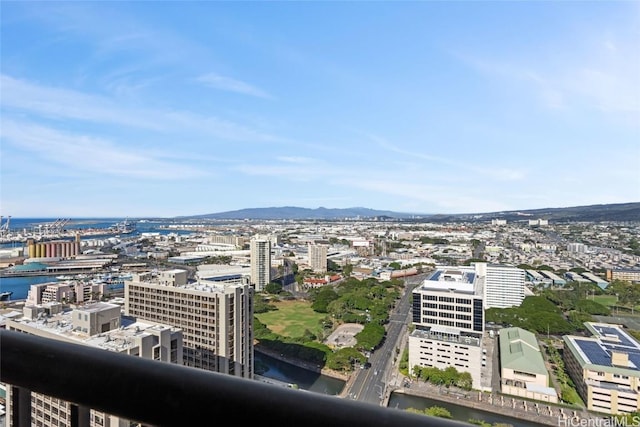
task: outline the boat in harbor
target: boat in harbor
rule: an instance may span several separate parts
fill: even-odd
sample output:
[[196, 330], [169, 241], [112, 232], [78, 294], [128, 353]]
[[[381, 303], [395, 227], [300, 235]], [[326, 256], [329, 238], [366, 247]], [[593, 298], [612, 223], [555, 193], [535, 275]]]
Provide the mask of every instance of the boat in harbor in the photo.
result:
[[127, 219], [124, 220], [113, 225], [110, 229], [114, 232], [118, 234], [128, 234], [132, 233], [137, 230], [136, 229], [136, 223]]
[[12, 291], [7, 291], [0, 293], [0, 301], [8, 301], [13, 293]]

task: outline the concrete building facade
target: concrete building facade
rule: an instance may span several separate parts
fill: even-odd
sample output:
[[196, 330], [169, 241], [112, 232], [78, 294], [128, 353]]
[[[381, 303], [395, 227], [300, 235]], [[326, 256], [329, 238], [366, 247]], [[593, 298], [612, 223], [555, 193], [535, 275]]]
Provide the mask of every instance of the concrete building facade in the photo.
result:
[[192, 283], [187, 283], [187, 272], [183, 270], [172, 270], [163, 272], [134, 274], [133, 280], [125, 282], [125, 314], [182, 328], [184, 339], [184, 365], [245, 378], [253, 378], [254, 366], [253, 339], [253, 290], [249, 284], [227, 284], [202, 280]]
[[256, 291], [260, 292], [271, 282], [271, 241], [267, 239], [252, 238], [250, 242], [251, 276], [251, 282]]
[[610, 281], [615, 280], [628, 281], [632, 283], [640, 283], [640, 269], [631, 268], [625, 269], [620, 268], [618, 269], [608, 269], [606, 272], [606, 278]]
[[439, 267], [435, 272], [413, 291], [412, 322], [416, 329], [409, 335], [409, 363], [410, 371], [414, 366], [435, 367], [443, 370], [452, 365], [458, 372], [469, 372], [473, 380], [473, 388], [481, 389], [482, 351], [482, 339], [484, 332], [484, 315], [483, 296], [484, 278], [477, 275], [474, 267]]
[[[61, 304], [53, 303], [41, 306], [24, 306], [23, 316], [6, 320], [6, 329], [35, 335], [40, 337], [100, 348], [106, 350], [169, 363], [182, 364], [182, 330], [164, 325], [121, 316], [121, 309], [118, 305], [106, 303], [95, 303], [64, 311]], [[31, 425], [35, 427], [45, 426], [72, 427], [72, 411], [78, 411], [77, 406], [72, 403], [38, 393], [31, 392]], [[130, 427], [130, 421], [91, 408], [87, 413], [80, 411], [83, 424], [93, 427]], [[6, 426], [11, 427], [15, 424], [12, 418], [12, 386], [7, 385], [7, 415]], [[95, 384], [98, 389], [101, 384]]]
[[633, 413], [640, 410], [640, 343], [628, 334], [620, 325], [588, 322], [584, 324], [592, 335], [588, 337], [567, 335], [563, 337], [565, 346], [564, 356], [565, 366], [588, 410], [611, 414]]
[[553, 387], [549, 387], [549, 375], [542, 355], [535, 334], [517, 327], [503, 329], [499, 331], [501, 392], [505, 394], [520, 396], [528, 399], [539, 400], [551, 403], [558, 403], [558, 398], [557, 392]]
[[485, 291], [484, 300], [485, 309], [490, 308], [506, 308], [520, 305], [525, 297], [525, 282], [526, 274], [525, 270], [515, 267], [492, 264], [480, 263], [475, 264], [477, 275], [485, 277], [484, 293]]
[[320, 244], [308, 243], [308, 261], [309, 265], [314, 272], [319, 273], [323, 273], [327, 271], [327, 258], [328, 246], [324, 244]]

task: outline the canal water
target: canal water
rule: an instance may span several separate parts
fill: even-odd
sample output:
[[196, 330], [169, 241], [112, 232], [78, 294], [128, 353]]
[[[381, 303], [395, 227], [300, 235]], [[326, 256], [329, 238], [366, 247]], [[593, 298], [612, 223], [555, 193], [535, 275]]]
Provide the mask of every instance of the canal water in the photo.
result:
[[467, 422], [471, 419], [484, 421], [493, 424], [499, 423], [511, 425], [515, 427], [539, 427], [545, 425], [542, 424], [509, 417], [503, 415], [457, 405], [451, 403], [417, 396], [413, 396], [399, 393], [392, 393], [388, 405], [389, 408], [406, 409], [411, 408], [423, 410], [433, 406], [438, 406], [447, 409], [455, 420]]
[[[310, 371], [255, 351], [256, 372], [265, 377], [287, 383], [295, 384], [301, 389], [324, 394], [339, 395], [345, 385], [345, 381]], [[400, 409], [407, 409], [412, 408], [422, 410], [434, 406], [439, 406], [447, 409], [455, 420], [467, 422], [471, 419], [482, 420], [491, 424], [499, 423], [516, 427], [539, 427], [543, 425], [534, 422], [530, 422], [502, 415], [457, 405], [447, 402], [420, 397], [397, 393], [392, 393], [389, 402], [388, 407]]]
[[295, 384], [301, 389], [318, 393], [332, 395], [337, 395], [341, 392], [345, 385], [345, 381], [324, 375], [289, 364], [259, 352], [254, 352], [256, 371], [261, 375], [265, 377], [287, 383]]

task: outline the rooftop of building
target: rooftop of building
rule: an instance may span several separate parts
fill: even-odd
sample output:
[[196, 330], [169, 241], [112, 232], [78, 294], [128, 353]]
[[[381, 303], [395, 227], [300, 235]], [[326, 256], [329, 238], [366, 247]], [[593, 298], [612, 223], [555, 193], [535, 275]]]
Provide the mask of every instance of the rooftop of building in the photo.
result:
[[226, 277], [233, 277], [245, 275], [250, 275], [251, 271], [250, 265], [239, 265], [205, 264], [197, 267], [197, 277], [202, 278], [200, 279], [215, 278], [220, 279]]
[[[152, 335], [156, 335], [160, 331], [170, 329], [175, 331], [180, 330], [169, 326], [122, 316], [119, 328], [91, 336], [74, 328], [73, 315], [74, 310], [69, 310], [47, 316], [44, 312], [34, 319], [23, 316], [13, 316], [10, 321], [35, 329], [45, 334], [49, 334], [60, 337], [64, 340], [112, 351], [122, 352], [131, 346], [135, 346], [134, 338]], [[107, 306], [118, 307], [117, 305], [102, 303], [98, 303]], [[95, 309], [101, 308], [95, 305]]]
[[623, 330], [622, 326], [613, 324], [586, 322], [584, 326], [594, 335], [590, 337], [564, 336], [565, 345], [569, 348], [577, 359], [581, 366], [586, 366], [591, 369], [595, 369], [617, 373], [631, 374], [640, 377], [640, 343]]
[[536, 338], [534, 334], [521, 328], [515, 327], [500, 329], [499, 334], [500, 356], [501, 367], [523, 372], [532, 373], [543, 375], [548, 375], [548, 373]]
[[474, 267], [448, 267], [438, 267], [429, 277], [425, 279], [417, 290], [431, 290], [447, 292], [453, 291], [458, 292], [471, 294], [482, 295], [482, 286], [485, 279], [477, 275]]
[[47, 264], [36, 262], [30, 262], [24, 264], [16, 265], [10, 268], [13, 271], [27, 272], [28, 271], [43, 271], [47, 270], [48, 266]]
[[435, 325], [424, 329], [416, 329], [411, 332], [410, 336], [422, 339], [427, 339], [439, 341], [457, 343], [477, 347], [481, 347], [481, 339], [477, 336], [475, 334], [471, 335], [456, 328], [439, 325]]
[[190, 282], [180, 285], [165, 284], [160, 282], [159, 278], [151, 278], [153, 279], [137, 280], [131, 281], [131, 283], [142, 285], [149, 285], [167, 287], [175, 290], [196, 291], [207, 293], [216, 293], [225, 294], [230, 289], [239, 286], [245, 286], [245, 285], [234, 283], [229, 283], [214, 281], [208, 281], [205, 279], [201, 279], [196, 282]]
[[87, 312], [98, 312], [109, 309], [117, 308], [121, 307], [117, 305], [105, 302], [96, 302], [94, 303], [88, 304], [77, 307], [76, 310]]

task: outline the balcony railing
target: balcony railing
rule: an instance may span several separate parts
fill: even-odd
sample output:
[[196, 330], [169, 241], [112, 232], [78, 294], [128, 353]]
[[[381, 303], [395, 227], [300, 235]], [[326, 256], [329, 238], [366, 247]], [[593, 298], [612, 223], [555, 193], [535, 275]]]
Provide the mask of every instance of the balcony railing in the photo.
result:
[[317, 393], [292, 389], [189, 367], [150, 360], [82, 345], [59, 341], [7, 330], [0, 330], [0, 381], [11, 388], [10, 414], [14, 426], [31, 426], [31, 391], [73, 402], [71, 425], [89, 426], [89, 408], [151, 426], [188, 426], [213, 425], [225, 421], [237, 425], [262, 424], [291, 426], [353, 427], [392, 426], [408, 427], [417, 426], [462, 426], [467, 424]]

